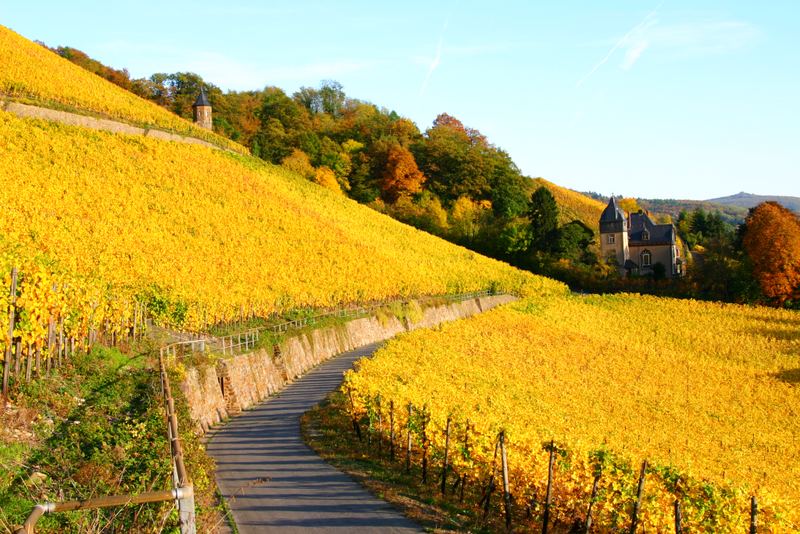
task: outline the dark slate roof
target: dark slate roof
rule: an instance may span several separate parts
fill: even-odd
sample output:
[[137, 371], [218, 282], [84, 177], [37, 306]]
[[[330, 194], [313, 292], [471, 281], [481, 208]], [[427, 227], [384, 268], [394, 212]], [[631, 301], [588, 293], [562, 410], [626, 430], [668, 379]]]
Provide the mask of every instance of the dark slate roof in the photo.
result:
[[601, 214], [600, 223], [606, 222], [623, 221], [625, 220], [625, 213], [617, 204], [617, 202], [614, 196], [612, 196], [607, 206]]
[[197, 98], [194, 104], [193, 103], [193, 107], [206, 106], [210, 107], [211, 105], [208, 100], [205, 91], [203, 87], [201, 87], [200, 93]]
[[[630, 217], [629, 240], [629, 244], [638, 246], [653, 245], [662, 245], [666, 244], [670, 245], [675, 243], [675, 232], [673, 224], [655, 224], [645, 212], [632, 213]], [[644, 235], [645, 229], [649, 234], [649, 239], [645, 240]]]

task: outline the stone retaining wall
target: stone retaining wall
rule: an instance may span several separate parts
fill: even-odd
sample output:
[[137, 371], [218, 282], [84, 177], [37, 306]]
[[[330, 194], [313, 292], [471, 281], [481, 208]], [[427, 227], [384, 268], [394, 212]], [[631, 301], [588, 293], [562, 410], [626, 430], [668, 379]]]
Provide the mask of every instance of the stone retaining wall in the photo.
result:
[[215, 149], [231, 151], [207, 141], [188, 136], [175, 134], [156, 129], [142, 128], [112, 120], [92, 117], [74, 113], [14, 102], [0, 100], [0, 109], [13, 114], [21, 118], [34, 118], [92, 129], [130, 135], [139, 135], [169, 141], [200, 145]]
[[318, 329], [291, 337], [283, 342], [275, 353], [265, 348], [219, 361], [216, 366], [188, 369], [185, 380], [179, 385], [187, 398], [191, 416], [201, 431], [205, 432], [213, 425], [228, 417], [252, 406], [282, 389], [287, 384], [322, 362], [336, 355], [367, 345], [386, 340], [400, 333], [421, 328], [429, 328], [442, 323], [468, 317], [517, 299], [508, 295], [498, 295], [429, 307], [423, 310], [421, 319], [412, 323], [393, 317], [383, 318], [373, 317], [359, 318], [337, 326]]

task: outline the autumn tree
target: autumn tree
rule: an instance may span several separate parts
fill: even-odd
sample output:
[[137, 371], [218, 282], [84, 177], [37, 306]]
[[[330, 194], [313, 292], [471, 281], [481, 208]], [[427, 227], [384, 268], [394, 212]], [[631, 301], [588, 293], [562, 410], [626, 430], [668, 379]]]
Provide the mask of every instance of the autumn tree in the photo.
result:
[[426, 178], [418, 168], [413, 156], [409, 150], [399, 145], [393, 145], [388, 152], [386, 166], [382, 175], [381, 190], [382, 198], [388, 202], [396, 202], [400, 197], [412, 195], [421, 191]]
[[300, 105], [285, 94], [284, 91], [276, 87], [270, 87], [265, 90], [259, 115], [260, 120], [264, 123], [273, 118], [279, 120], [286, 130], [302, 131], [309, 130], [311, 126], [307, 111]]
[[414, 145], [413, 150], [421, 169], [429, 179], [428, 188], [448, 204], [463, 196], [476, 200], [489, 199], [491, 189], [491, 176], [494, 169], [490, 147], [485, 143], [485, 139], [478, 131], [468, 129], [458, 120], [446, 114], [440, 114], [431, 128], [426, 131], [424, 139]]
[[636, 198], [629, 197], [627, 198], [623, 198], [618, 201], [619, 207], [629, 214], [639, 212], [641, 209]]
[[125, 69], [120, 70], [109, 67], [90, 57], [83, 51], [70, 47], [59, 47], [50, 49], [60, 56], [93, 73], [127, 90], [135, 93], [139, 96], [146, 96], [141, 89], [142, 86], [130, 78], [130, 73]]
[[450, 211], [449, 222], [451, 229], [451, 238], [458, 243], [465, 245], [473, 245], [485, 220], [490, 212], [490, 206], [487, 201], [477, 202], [465, 197], [460, 197], [453, 204]]
[[554, 247], [553, 241], [554, 235], [558, 227], [558, 207], [554, 197], [546, 187], [542, 186], [532, 193], [529, 204], [528, 215], [530, 222], [531, 241], [530, 242], [532, 249], [538, 251], [548, 251]]
[[283, 167], [300, 175], [307, 179], [312, 180], [315, 176], [315, 169], [312, 165], [307, 155], [299, 149], [293, 149], [290, 155], [286, 156], [281, 163]]
[[754, 275], [758, 281], [765, 296], [775, 300], [782, 305], [800, 295], [800, 221], [796, 214], [777, 203], [772, 201], [763, 203], [751, 210], [745, 222], [743, 245], [752, 262]]
[[328, 168], [323, 166], [316, 169], [314, 179], [316, 183], [337, 193], [342, 193], [341, 188], [337, 180], [334, 172]]
[[590, 246], [594, 241], [594, 231], [584, 223], [578, 220], [573, 220], [558, 229], [556, 237], [555, 249], [559, 257], [569, 259], [575, 261], [582, 261], [586, 263], [594, 263], [594, 258], [590, 250]]
[[418, 198], [413, 199], [408, 196], [402, 196], [393, 204], [386, 206], [386, 213], [399, 220], [430, 233], [437, 235], [445, 235], [448, 229], [448, 215], [438, 198], [425, 190]]

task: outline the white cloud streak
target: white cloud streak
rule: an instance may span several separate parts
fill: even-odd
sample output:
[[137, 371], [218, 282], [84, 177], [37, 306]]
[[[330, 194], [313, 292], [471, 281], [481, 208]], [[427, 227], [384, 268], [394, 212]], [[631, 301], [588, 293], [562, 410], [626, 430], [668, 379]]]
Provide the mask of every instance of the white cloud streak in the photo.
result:
[[751, 43], [760, 33], [756, 27], [745, 22], [733, 21], [694, 21], [675, 24], [662, 25], [656, 17], [661, 5], [645, 17], [621, 38], [614, 42], [607, 54], [582, 78], [577, 82], [576, 87], [580, 87], [601, 67], [610, 60], [617, 51], [624, 51], [624, 56], [620, 64], [622, 70], [631, 70], [646, 51], [658, 52], [664, 57], [678, 59], [728, 53]]
[[424, 96], [432, 76], [435, 71], [439, 66], [441, 62], [441, 58], [443, 45], [443, 36], [441, 36], [439, 40], [434, 58], [430, 61], [426, 75], [424, 79], [420, 88], [419, 95]]
[[582, 85], [601, 67], [606, 63], [617, 50], [627, 44], [631, 36], [643, 30], [644, 28], [654, 24], [656, 15], [661, 6], [660, 4], [658, 7], [649, 13], [637, 24], [626, 33], [623, 37], [618, 40], [601, 60], [595, 64], [591, 70], [582, 78], [577, 82], [576, 87], [580, 87]]
[[421, 97], [425, 95], [432, 76], [441, 63], [442, 53], [444, 46], [444, 37], [449, 25], [450, 15], [448, 15], [444, 22], [439, 38], [435, 54], [429, 63], [427, 71], [419, 90], [419, 96]]

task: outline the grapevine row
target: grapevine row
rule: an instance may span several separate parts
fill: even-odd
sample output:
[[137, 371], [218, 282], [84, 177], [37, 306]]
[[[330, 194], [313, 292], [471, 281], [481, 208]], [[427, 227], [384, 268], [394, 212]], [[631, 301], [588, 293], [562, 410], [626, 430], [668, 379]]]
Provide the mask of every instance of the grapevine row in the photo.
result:
[[[447, 418], [457, 426], [471, 423], [471, 452], [461, 467], [471, 478], [484, 476], [492, 457], [496, 436], [503, 430], [508, 438], [512, 493], [521, 499], [518, 506], [543, 493], [547, 462], [541, 446], [554, 438], [562, 453], [563, 476], [569, 479], [554, 496], [555, 514], [568, 523], [580, 518], [591, 490], [597, 455], [610, 459], [603, 465], [608, 495], [618, 494], [599, 510], [610, 524], [620, 524], [613, 514], [629, 507], [636, 465], [644, 459], [651, 461], [648, 501], [643, 504], [643, 525], [663, 530], [673, 522], [675, 498], [685, 505], [684, 518], [693, 531], [718, 532], [742, 527], [748, 520], [748, 496], [758, 497], [760, 522], [777, 532], [798, 530], [800, 524], [798, 478], [800, 466], [800, 426], [795, 415], [800, 398], [791, 369], [795, 369], [798, 343], [796, 314], [772, 309], [626, 295], [530, 298], [433, 331], [414, 332], [392, 340], [371, 359], [362, 361], [346, 379], [357, 415], [378, 413], [377, 398], [393, 401], [396, 406], [425, 406], [430, 418], [428, 440], [432, 451], [443, 451]], [[389, 416], [384, 401], [380, 418], [385, 422]]]

